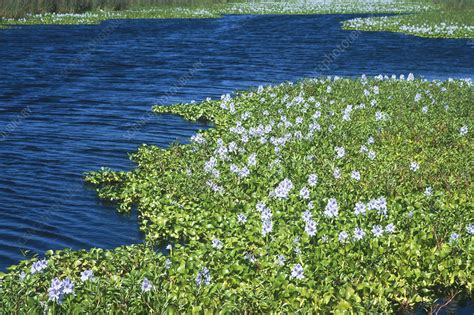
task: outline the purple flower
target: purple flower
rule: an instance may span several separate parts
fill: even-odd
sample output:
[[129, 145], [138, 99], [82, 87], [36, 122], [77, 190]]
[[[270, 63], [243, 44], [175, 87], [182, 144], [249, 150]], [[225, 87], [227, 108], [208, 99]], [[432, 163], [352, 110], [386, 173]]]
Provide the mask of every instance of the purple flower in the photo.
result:
[[144, 278], [142, 282], [141, 287], [142, 292], [147, 292], [151, 290], [152, 288], [153, 287], [151, 282], [146, 278]]
[[196, 279], [196, 285], [199, 287], [203, 285], [209, 285], [211, 282], [211, 277], [208, 268], [204, 267], [198, 273]]
[[302, 266], [300, 265], [302, 264], [296, 264], [292, 269], [290, 277], [292, 279], [297, 278], [295, 279], [302, 280], [304, 277], [304, 271]]
[[86, 270], [82, 272], [81, 273], [81, 281], [84, 282], [93, 278], [93, 272], [90, 270]]

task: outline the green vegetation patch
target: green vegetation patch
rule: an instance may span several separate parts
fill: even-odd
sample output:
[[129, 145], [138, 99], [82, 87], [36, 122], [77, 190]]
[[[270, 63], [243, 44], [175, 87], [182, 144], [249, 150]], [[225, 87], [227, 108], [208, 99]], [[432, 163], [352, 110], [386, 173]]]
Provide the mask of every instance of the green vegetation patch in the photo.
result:
[[[391, 16], [360, 18], [352, 19], [343, 23], [343, 28], [350, 30], [377, 31], [382, 31], [399, 32], [416, 36], [438, 38], [474, 38], [474, 0], [446, 0], [444, 1], [433, 1], [428, 10], [422, 11], [412, 14], [406, 14]], [[416, 1], [421, 4], [424, 2]]]
[[46, 258], [24, 261], [2, 277], [0, 289], [0, 312], [38, 312], [47, 309], [52, 312], [147, 312], [152, 311], [201, 312], [205, 310], [232, 312], [333, 312], [381, 313], [413, 309], [416, 304], [434, 312], [447, 299], [460, 302], [472, 299], [473, 281], [474, 212], [472, 170], [473, 87], [471, 81], [453, 80], [432, 82], [415, 79], [411, 75], [401, 81], [394, 78], [313, 80], [267, 87], [197, 104], [154, 107], [155, 112], [181, 115], [188, 120], [212, 120], [217, 127], [196, 134], [188, 145], [173, 145], [168, 150], [144, 144], [131, 157], [138, 167], [128, 173], [104, 169], [87, 175], [87, 181], [95, 185], [101, 198], [117, 203], [119, 211], [128, 212], [136, 205], [146, 245], [128, 246], [112, 251], [102, 250], [49, 252]]
[[125, 6], [119, 10], [102, 9], [89, 11], [85, 12], [78, 12], [71, 9], [71, 12], [62, 12], [58, 13], [46, 11], [39, 14], [25, 14], [18, 18], [4, 18], [0, 20], [0, 24], [11, 25], [54, 24], [95, 24], [108, 19], [168, 18], [216, 18], [226, 14], [323, 14], [346, 13], [389, 13], [414, 12], [426, 9], [425, 6], [405, 1], [380, 1], [358, 0], [349, 1], [341, 0], [330, 1], [322, 0], [308, 1], [297, 0], [276, 2], [259, 1], [223, 3], [219, 1], [215, 2], [193, 3], [185, 5], [178, 1], [176, 3], [172, 2], [157, 6], [150, 5], [142, 7], [136, 6]]

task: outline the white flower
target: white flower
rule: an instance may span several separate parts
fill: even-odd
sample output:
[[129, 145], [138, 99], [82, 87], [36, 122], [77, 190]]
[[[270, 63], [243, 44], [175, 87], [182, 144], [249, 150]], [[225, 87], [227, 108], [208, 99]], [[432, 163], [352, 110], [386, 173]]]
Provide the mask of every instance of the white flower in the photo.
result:
[[425, 195], [429, 197], [432, 196], [433, 191], [432, 187], [426, 187], [425, 191], [424, 192]]
[[351, 178], [357, 181], [359, 181], [361, 177], [360, 174], [360, 172], [358, 171], [352, 171], [351, 176]]
[[375, 119], [376, 121], [380, 121], [384, 119], [385, 118], [385, 114], [379, 111], [375, 113]]
[[240, 213], [237, 218], [238, 222], [238, 223], [243, 224], [247, 222], [247, 216], [245, 214], [241, 213]]
[[376, 156], [376, 153], [374, 151], [370, 150], [368, 153], [368, 157], [370, 160], [374, 160]]
[[342, 147], [336, 147], [335, 149], [336, 153], [336, 157], [339, 158], [341, 158], [345, 156], [345, 149]]
[[222, 249], [223, 245], [223, 244], [220, 240], [216, 239], [213, 239], [212, 242], [212, 246], [217, 249]]
[[419, 168], [419, 164], [416, 162], [411, 162], [410, 166], [410, 170], [414, 172], [416, 172]]

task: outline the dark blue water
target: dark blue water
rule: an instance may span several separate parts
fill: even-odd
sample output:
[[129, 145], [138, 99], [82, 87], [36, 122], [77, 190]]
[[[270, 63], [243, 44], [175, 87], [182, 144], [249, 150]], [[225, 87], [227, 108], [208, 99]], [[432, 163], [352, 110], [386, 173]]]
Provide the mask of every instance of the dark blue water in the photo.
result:
[[[321, 74], [355, 75], [370, 74], [414, 73], [429, 78], [472, 77], [474, 72], [474, 50], [467, 40], [426, 39], [392, 33], [362, 33], [350, 39], [351, 32], [340, 30], [339, 22], [353, 16], [228, 16], [222, 19], [109, 21], [97, 26], [43, 26], [23, 27], [0, 31], [0, 271], [22, 259], [21, 249], [41, 254], [47, 249], [109, 247], [141, 242], [136, 215], [119, 216], [112, 206], [101, 205], [92, 190], [82, 184], [82, 173], [105, 166], [126, 171], [134, 166], [126, 156], [142, 143], [166, 146], [175, 141], [184, 142], [197, 130], [208, 126], [186, 122], [176, 117], [149, 115], [151, 105], [219, 97], [223, 93], [267, 83], [273, 83]], [[346, 46], [332, 55], [332, 50]]]

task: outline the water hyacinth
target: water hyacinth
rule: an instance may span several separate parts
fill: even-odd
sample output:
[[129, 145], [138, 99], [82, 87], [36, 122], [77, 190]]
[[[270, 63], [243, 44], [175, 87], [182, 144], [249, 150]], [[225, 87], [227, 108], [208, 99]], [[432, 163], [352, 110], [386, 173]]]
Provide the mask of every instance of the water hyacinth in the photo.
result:
[[89, 280], [93, 279], [93, 271], [91, 270], [86, 270], [82, 272], [81, 273], [81, 281], [84, 282], [85, 282]]
[[375, 237], [379, 237], [383, 235], [384, 231], [384, 229], [379, 225], [374, 225], [372, 229], [372, 233]]
[[362, 240], [364, 238], [365, 234], [365, 232], [360, 228], [358, 227], [354, 229], [354, 239], [357, 240]]
[[45, 259], [43, 259], [33, 263], [31, 267], [31, 273], [33, 274], [41, 272], [47, 268], [48, 266], [48, 261]]
[[146, 278], [144, 278], [141, 284], [141, 288], [142, 292], [144, 292], [145, 293], [150, 291], [151, 289], [152, 291], [153, 286], [151, 282]]
[[56, 303], [61, 304], [66, 295], [73, 294], [74, 290], [74, 285], [70, 279], [66, 278], [62, 281], [57, 278], [54, 278], [51, 282], [50, 288], [48, 290], [48, 300]]
[[[31, 283], [51, 273], [81, 275], [85, 266], [93, 266], [97, 281], [83, 283], [63, 304], [83, 307], [86, 312], [95, 312], [82, 301], [90, 301], [99, 312], [129, 299], [130, 313], [166, 312], [170, 300], [180, 310], [194, 308], [223, 311], [224, 306], [237, 311], [270, 312], [277, 309], [283, 312], [330, 313], [343, 306], [345, 312], [392, 313], [402, 308], [394, 295], [414, 302], [419, 295], [442, 298], [442, 292], [461, 291], [463, 296], [469, 293], [469, 247], [474, 230], [471, 207], [465, 196], [470, 196], [466, 178], [472, 144], [467, 137], [459, 137], [459, 127], [472, 125], [467, 113], [472, 82], [459, 80], [445, 81], [400, 80], [392, 77], [380, 76], [361, 80], [319, 78], [298, 83], [263, 88], [259, 94], [255, 91], [243, 92], [205, 103], [155, 107], [155, 111], [182, 115], [189, 120], [204, 117], [215, 119], [215, 128], [201, 132], [206, 141], [202, 146], [195, 143], [174, 146], [166, 150], [144, 145], [132, 158], [140, 164], [130, 172], [101, 171], [88, 176], [88, 181], [98, 186], [101, 197], [118, 203], [121, 210], [131, 212], [136, 203], [145, 238], [153, 244], [175, 244], [170, 252], [140, 244], [109, 250], [55, 252], [46, 273], [26, 278], [21, 284], [28, 296], [44, 296], [45, 288]], [[20, 269], [30, 270], [31, 263], [1, 278], [0, 306], [24, 301], [8, 292], [18, 292]], [[127, 293], [139, 291], [145, 276], [160, 281], [164, 288], [138, 297]], [[393, 286], [372, 285], [374, 279], [392, 279]], [[419, 259], [423, 256], [416, 279], [408, 276]], [[299, 299], [307, 294], [323, 297], [303, 304]], [[374, 121], [375, 112], [387, 113], [384, 123]], [[415, 175], [409, 168], [413, 160], [423, 166]], [[323, 301], [335, 283], [340, 287], [328, 301]], [[321, 129], [306, 137], [316, 119]], [[423, 193], [428, 185], [436, 190], [428, 199]], [[344, 156], [338, 159], [335, 146], [344, 148]], [[250, 172], [244, 179], [238, 175], [245, 166]], [[354, 182], [352, 171], [359, 172], [361, 182]], [[97, 286], [105, 289], [91, 292], [83, 289]], [[343, 121], [342, 116], [350, 111], [350, 123]], [[417, 92], [423, 96], [418, 104], [413, 100]], [[430, 107], [423, 116], [420, 111], [425, 104]], [[451, 242], [450, 233], [458, 233], [458, 238]], [[408, 302], [406, 306], [415, 309], [416, 303]], [[338, 169], [339, 179], [334, 179], [334, 169]], [[445, 104], [452, 105], [447, 113], [444, 109]], [[448, 256], [439, 254], [450, 249]], [[332, 93], [325, 93], [329, 84]], [[293, 292], [287, 297], [289, 286]], [[245, 133], [247, 142], [241, 140]], [[374, 159], [368, 157], [372, 150]]]
[[212, 242], [212, 247], [213, 247], [219, 250], [223, 248], [223, 244], [220, 240], [216, 239], [213, 239]]
[[301, 264], [298, 264], [294, 265], [291, 271], [291, 273], [290, 278], [293, 279], [301, 280], [304, 279], [304, 270]]
[[329, 218], [333, 218], [338, 216], [339, 208], [339, 207], [335, 198], [330, 198], [327, 203], [327, 204], [325, 208], [324, 215]]
[[208, 268], [204, 267], [198, 273], [196, 279], [196, 284], [198, 287], [210, 285], [212, 279], [209, 271]]
[[410, 165], [410, 170], [414, 172], [416, 172], [419, 168], [419, 164], [416, 162], [411, 162]]

